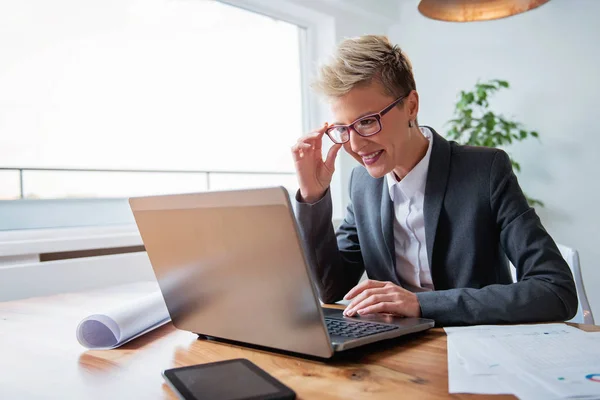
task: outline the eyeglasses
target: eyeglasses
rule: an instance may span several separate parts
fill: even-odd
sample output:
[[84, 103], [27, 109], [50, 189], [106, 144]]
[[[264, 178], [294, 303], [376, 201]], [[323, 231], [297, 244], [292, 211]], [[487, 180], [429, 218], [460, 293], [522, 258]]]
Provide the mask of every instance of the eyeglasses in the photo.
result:
[[381, 118], [411, 93], [409, 93], [397, 99], [387, 106], [380, 112], [364, 116], [347, 125], [331, 125], [325, 132], [334, 143], [341, 144], [348, 142], [350, 139], [350, 129], [352, 129], [360, 136], [366, 137], [374, 135], [380, 132], [382, 128]]

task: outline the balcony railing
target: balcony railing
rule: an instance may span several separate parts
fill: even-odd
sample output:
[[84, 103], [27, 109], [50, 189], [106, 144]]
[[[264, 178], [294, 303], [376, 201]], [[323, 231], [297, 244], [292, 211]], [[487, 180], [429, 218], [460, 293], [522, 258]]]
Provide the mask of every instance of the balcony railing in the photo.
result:
[[[184, 174], [196, 175], [200, 177], [204, 177], [205, 183], [203, 189], [210, 190], [215, 188], [212, 183], [212, 179], [219, 176], [224, 177], [228, 175], [241, 176], [247, 177], [252, 176], [257, 177], [261, 176], [265, 177], [281, 177], [283, 180], [292, 178], [295, 174], [294, 172], [260, 171], [238, 171], [194, 170], [170, 170], [148, 169], [107, 169], [73, 168], [40, 168], [18, 167], [0, 167], [0, 171], [12, 171], [18, 173], [18, 186], [19, 198], [22, 199], [28, 198], [25, 191], [25, 183], [27, 172], [36, 172], [49, 173], [53, 172], [80, 173], [85, 173], [132, 174], [169, 174], [174, 176], [177, 174], [181, 175]], [[274, 179], [279, 180], [279, 178]]]

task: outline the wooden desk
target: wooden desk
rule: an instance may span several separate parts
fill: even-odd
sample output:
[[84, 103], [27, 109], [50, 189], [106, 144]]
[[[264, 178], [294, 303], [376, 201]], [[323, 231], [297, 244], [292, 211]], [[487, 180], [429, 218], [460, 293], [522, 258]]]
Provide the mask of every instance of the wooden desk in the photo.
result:
[[[117, 304], [148, 292], [148, 285], [136, 284], [109, 290], [0, 303], [0, 399], [32, 399], [45, 398], [70, 399], [176, 399], [174, 395], [164, 383], [160, 373], [163, 369], [234, 358], [248, 358], [293, 389], [300, 399], [392, 399], [400, 398], [439, 399], [451, 397], [457, 399], [476, 398], [515, 398], [511, 396], [448, 395], [446, 336], [442, 329], [433, 329], [427, 332], [350, 351], [331, 361], [319, 362], [229, 345], [198, 340], [192, 333], [176, 330], [170, 323], [118, 349], [106, 351], [88, 351], [79, 345], [75, 337], [75, 328], [81, 319], [93, 312], [105, 310], [109, 304]], [[587, 331], [600, 330], [597, 326], [579, 326]]]

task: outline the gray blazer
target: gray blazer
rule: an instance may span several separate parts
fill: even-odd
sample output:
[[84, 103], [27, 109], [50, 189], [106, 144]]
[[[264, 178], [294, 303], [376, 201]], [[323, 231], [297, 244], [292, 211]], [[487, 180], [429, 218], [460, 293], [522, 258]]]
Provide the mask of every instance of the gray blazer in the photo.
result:
[[[497, 149], [462, 146], [444, 139], [433, 130], [433, 142], [424, 200], [424, 216], [427, 253], [435, 291], [417, 293], [423, 318], [433, 318], [438, 326], [568, 320], [575, 315], [578, 302], [572, 274], [553, 240], [543, 227], [534, 209], [530, 208], [513, 172], [509, 158], [504, 151]], [[316, 279], [320, 298], [326, 303], [338, 302], [357, 283], [365, 270], [370, 279], [403, 284], [396, 274], [393, 229], [393, 208], [385, 178], [373, 179], [363, 167], [359, 166], [352, 171], [350, 182], [350, 200], [345, 219], [335, 234], [332, 224], [332, 204], [329, 189], [321, 200], [312, 204], [297, 202], [296, 215], [310, 266]], [[518, 282], [513, 284], [506, 255], [516, 267]]]

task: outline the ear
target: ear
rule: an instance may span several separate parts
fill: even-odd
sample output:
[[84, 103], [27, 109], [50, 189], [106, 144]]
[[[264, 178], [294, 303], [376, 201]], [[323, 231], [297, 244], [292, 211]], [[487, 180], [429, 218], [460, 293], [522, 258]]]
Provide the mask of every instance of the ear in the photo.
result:
[[416, 90], [412, 90], [406, 100], [406, 107], [407, 115], [408, 119], [413, 121], [416, 120], [418, 114], [419, 108], [419, 96]]

